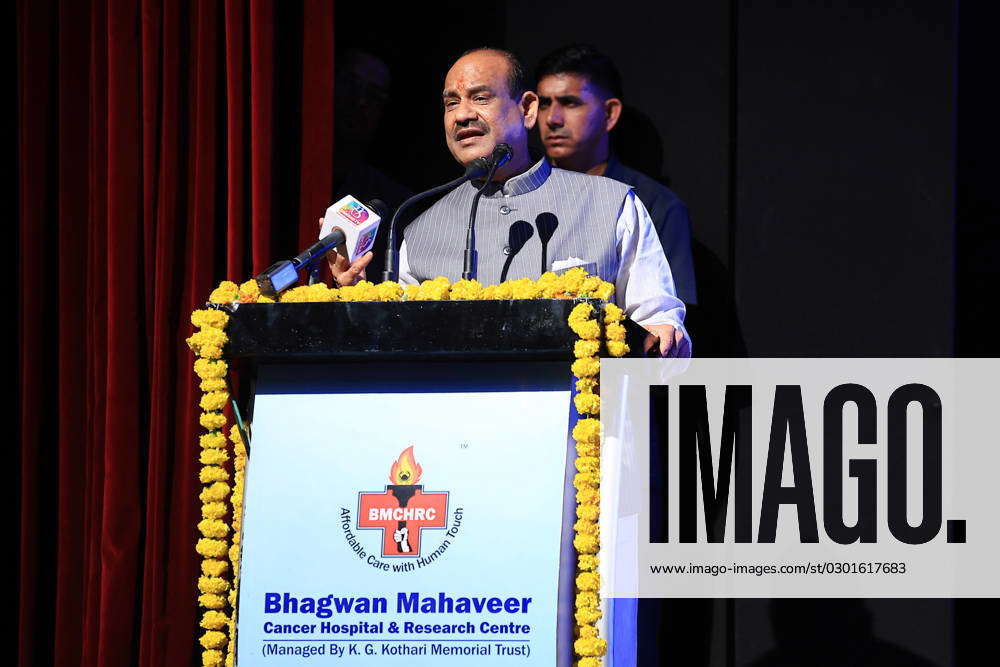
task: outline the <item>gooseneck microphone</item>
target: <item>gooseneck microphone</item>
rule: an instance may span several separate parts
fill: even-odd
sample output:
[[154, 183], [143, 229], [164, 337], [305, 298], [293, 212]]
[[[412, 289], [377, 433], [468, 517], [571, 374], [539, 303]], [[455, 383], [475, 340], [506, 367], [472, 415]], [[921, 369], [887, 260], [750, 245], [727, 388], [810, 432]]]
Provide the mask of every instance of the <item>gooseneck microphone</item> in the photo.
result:
[[485, 174], [490, 168], [490, 157], [485, 156], [476, 159], [470, 163], [461, 177], [427, 191], [415, 195], [404, 201], [396, 211], [391, 220], [389, 227], [383, 275], [383, 281], [398, 281], [398, 255], [396, 239], [397, 220], [403, 212], [414, 204], [422, 200], [458, 186], [467, 181]]
[[467, 230], [466, 244], [462, 280], [471, 280], [476, 278], [477, 270], [477, 255], [475, 247], [475, 223], [479, 200], [492, 179], [497, 169], [512, 158], [512, 149], [507, 143], [501, 143], [496, 146], [489, 158], [490, 167], [483, 185], [474, 196], [471, 208], [469, 223]]

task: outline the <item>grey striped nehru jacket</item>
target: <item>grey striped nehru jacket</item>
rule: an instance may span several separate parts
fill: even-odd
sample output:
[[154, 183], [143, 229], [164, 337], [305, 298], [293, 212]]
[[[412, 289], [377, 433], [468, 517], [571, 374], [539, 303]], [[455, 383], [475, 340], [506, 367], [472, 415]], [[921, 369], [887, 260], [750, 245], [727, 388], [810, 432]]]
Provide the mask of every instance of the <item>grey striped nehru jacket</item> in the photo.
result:
[[[553, 168], [543, 158], [526, 172], [508, 180], [502, 187], [491, 183], [479, 203], [476, 222], [477, 278], [483, 285], [498, 284], [503, 279], [538, 278], [543, 271], [542, 260], [545, 255], [545, 271], [550, 270], [553, 262], [574, 257], [595, 263], [602, 279], [614, 283], [619, 266], [615, 226], [630, 186], [610, 179]], [[412, 275], [422, 282], [443, 275], [453, 282], [461, 278], [467, 227], [473, 197], [477, 190], [473, 184], [466, 183], [444, 197], [407, 227], [405, 233], [407, 261]]]

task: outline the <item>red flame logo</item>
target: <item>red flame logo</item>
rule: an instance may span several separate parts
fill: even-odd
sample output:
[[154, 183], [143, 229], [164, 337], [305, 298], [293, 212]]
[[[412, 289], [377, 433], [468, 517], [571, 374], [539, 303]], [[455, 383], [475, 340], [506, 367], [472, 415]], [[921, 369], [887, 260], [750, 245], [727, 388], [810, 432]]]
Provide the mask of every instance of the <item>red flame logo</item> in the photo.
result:
[[389, 477], [392, 484], [397, 485], [413, 485], [418, 483], [422, 474], [422, 466], [417, 463], [413, 455], [413, 446], [411, 445], [402, 452], [397, 460], [392, 464]]

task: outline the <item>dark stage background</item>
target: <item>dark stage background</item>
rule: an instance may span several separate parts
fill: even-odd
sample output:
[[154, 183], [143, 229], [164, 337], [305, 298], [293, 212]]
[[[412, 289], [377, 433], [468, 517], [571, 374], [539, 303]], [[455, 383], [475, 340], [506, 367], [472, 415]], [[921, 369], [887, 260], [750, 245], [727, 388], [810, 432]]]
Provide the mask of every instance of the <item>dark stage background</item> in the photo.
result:
[[[996, 123], [990, 88], [994, 79], [994, 10], [972, 2], [691, 2], [429, 3], [397, 8], [371, 3], [120, 0], [57, 2], [19, 2], [8, 10], [18, 121], [11, 154], [17, 176], [18, 314], [18, 447], [11, 480], [17, 539], [18, 649], [20, 665], [199, 665], [196, 637], [197, 415], [186, 317], [220, 279], [240, 280], [304, 246], [334, 191], [334, 47], [363, 46], [386, 61], [394, 79], [369, 162], [414, 191], [448, 180], [458, 171], [443, 143], [439, 94], [444, 73], [455, 56], [471, 46], [496, 45], [518, 52], [530, 71], [543, 53], [571, 41], [590, 41], [616, 59], [624, 77], [628, 115], [615, 140], [625, 162], [666, 182], [690, 205], [700, 303], [689, 314], [696, 354], [704, 356], [996, 356], [986, 322], [997, 283]], [[871, 634], [904, 650], [897, 664], [971, 665], [977, 650], [989, 651], [986, 601], [897, 600], [831, 604], [712, 601], [671, 602], [647, 617], [645, 643], [682, 665], [779, 664], [759, 659], [791, 630], [812, 641], [814, 665], [832, 640], [865, 638], [864, 625], [840, 622], [869, 616]]]

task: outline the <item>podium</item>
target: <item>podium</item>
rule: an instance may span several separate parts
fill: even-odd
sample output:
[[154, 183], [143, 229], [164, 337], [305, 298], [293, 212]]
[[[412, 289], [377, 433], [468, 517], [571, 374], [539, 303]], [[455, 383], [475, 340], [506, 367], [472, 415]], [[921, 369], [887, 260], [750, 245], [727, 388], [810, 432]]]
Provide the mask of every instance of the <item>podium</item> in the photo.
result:
[[[576, 553], [573, 545], [575, 513], [572, 377], [570, 370], [576, 336], [566, 324], [576, 300], [543, 300], [241, 304], [230, 317], [228, 356], [246, 382], [245, 418], [253, 427], [246, 475], [236, 657], [241, 666], [267, 664], [436, 665], [451, 659], [457, 664], [573, 664]], [[641, 349], [640, 332], [632, 325], [632, 349]], [[589, 300], [600, 311], [601, 300]]]

